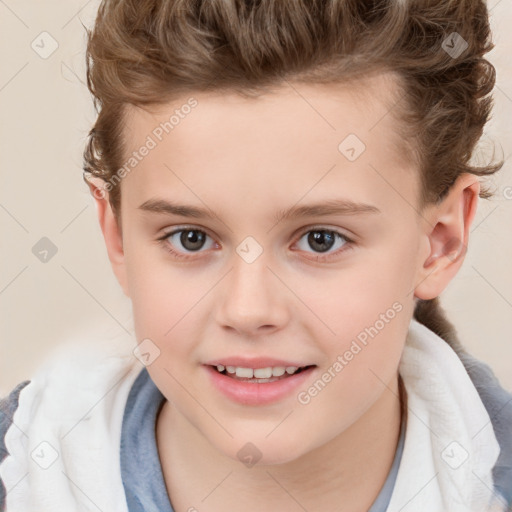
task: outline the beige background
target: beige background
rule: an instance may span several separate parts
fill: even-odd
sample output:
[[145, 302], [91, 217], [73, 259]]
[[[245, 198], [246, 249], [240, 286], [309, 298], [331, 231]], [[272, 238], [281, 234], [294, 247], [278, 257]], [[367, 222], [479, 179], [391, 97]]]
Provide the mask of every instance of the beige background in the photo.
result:
[[[5, 0], [0, 3], [0, 105], [2, 118], [0, 137], [0, 215], [1, 237], [0, 296], [0, 396], [7, 394], [16, 384], [30, 376], [52, 348], [77, 337], [114, 336], [120, 333], [130, 340], [133, 332], [129, 303], [122, 293], [111, 271], [95, 215], [95, 206], [81, 177], [82, 153], [87, 132], [95, 118], [91, 100], [84, 83], [85, 34], [82, 25], [91, 26], [99, 1], [68, 0], [42, 2]], [[487, 127], [484, 141], [497, 141], [498, 156], [507, 158], [503, 171], [493, 180], [496, 196], [490, 201], [481, 201], [473, 228], [468, 252], [462, 269], [442, 296], [442, 301], [468, 350], [491, 366], [506, 389], [512, 390], [512, 187], [512, 138], [512, 71], [510, 63], [512, 7], [508, 0], [491, 0], [489, 4], [496, 48], [489, 57], [497, 69], [494, 118]], [[48, 237], [56, 247], [57, 253], [44, 264], [32, 253], [32, 247], [43, 237]], [[31, 46], [33, 40], [39, 52], [50, 51], [52, 43], [59, 46], [47, 59], [42, 58]], [[483, 152], [490, 150], [484, 142]], [[39, 36], [44, 30], [51, 35]]]

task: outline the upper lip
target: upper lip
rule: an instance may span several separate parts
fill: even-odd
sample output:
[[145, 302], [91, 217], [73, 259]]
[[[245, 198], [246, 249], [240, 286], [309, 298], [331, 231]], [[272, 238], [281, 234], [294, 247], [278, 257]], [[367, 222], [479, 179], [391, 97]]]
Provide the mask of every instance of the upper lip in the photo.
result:
[[215, 359], [204, 364], [209, 365], [216, 366], [220, 365], [257, 369], [259, 368], [276, 367], [300, 367], [311, 366], [313, 365], [298, 362], [296, 361], [287, 361], [280, 359], [265, 357], [250, 358], [238, 356], [226, 356], [226, 357]]

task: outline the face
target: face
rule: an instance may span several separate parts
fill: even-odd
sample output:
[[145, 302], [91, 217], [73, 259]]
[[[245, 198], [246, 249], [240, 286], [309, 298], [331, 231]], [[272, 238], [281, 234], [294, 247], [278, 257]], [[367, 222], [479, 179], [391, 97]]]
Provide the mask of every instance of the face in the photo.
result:
[[[121, 216], [124, 254], [119, 277], [132, 302], [137, 342], [151, 347], [150, 375], [177, 413], [210, 443], [232, 459], [248, 441], [261, 451], [262, 462], [279, 463], [293, 460], [339, 436], [376, 404], [395, 377], [414, 305], [414, 291], [421, 259], [421, 218], [414, 209], [419, 197], [418, 170], [399, 153], [398, 125], [390, 111], [398, 90], [391, 76], [381, 75], [358, 85], [287, 85], [258, 98], [248, 99], [232, 94], [195, 94], [160, 107], [158, 113], [131, 108], [126, 115], [125, 135], [130, 156], [136, 150], [140, 158], [121, 181]], [[215, 364], [245, 368], [274, 368], [274, 382], [245, 382], [218, 373]], [[309, 367], [295, 374], [288, 374], [286, 367]]]

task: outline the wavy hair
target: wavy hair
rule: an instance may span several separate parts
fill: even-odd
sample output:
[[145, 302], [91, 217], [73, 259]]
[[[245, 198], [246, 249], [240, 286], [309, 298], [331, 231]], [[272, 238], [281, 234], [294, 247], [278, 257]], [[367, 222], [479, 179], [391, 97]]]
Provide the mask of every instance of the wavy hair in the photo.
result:
[[[391, 112], [400, 122], [403, 145], [417, 165], [421, 186], [420, 207], [441, 201], [460, 174], [469, 173], [483, 177], [490, 176], [502, 167], [503, 162], [474, 165], [472, 157], [492, 109], [491, 92], [495, 83], [495, 67], [483, 56], [493, 48], [486, 2], [480, 0], [105, 0], [101, 3], [93, 29], [87, 31], [87, 81], [98, 115], [84, 150], [84, 181], [93, 176], [109, 181], [123, 163], [123, 113], [126, 105], [146, 106], [158, 105], [194, 91], [224, 90], [250, 96], [262, 94], [286, 80], [308, 83], [337, 83], [359, 78], [374, 72], [391, 71], [399, 78], [400, 98]], [[448, 341], [455, 349], [460, 350], [453, 326], [447, 320], [437, 298], [427, 301], [417, 301], [414, 317]], [[121, 207], [120, 187], [114, 187], [109, 194], [109, 201], [117, 218]], [[493, 193], [483, 185], [479, 197], [490, 198]]]

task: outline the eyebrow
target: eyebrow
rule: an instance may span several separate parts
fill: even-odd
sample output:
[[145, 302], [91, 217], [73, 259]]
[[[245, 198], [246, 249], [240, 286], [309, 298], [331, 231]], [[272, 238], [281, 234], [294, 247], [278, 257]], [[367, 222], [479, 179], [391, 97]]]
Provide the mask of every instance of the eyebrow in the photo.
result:
[[[353, 201], [345, 199], [329, 199], [322, 202], [299, 206], [296, 205], [286, 210], [279, 210], [274, 217], [275, 222], [295, 218], [335, 215], [352, 215], [372, 213], [382, 213], [376, 206], [363, 203], [357, 203]], [[155, 198], [149, 199], [139, 206], [141, 210], [154, 213], [174, 215], [185, 217], [201, 219], [214, 219], [218, 217], [209, 209], [183, 204], [178, 204], [168, 200]]]

